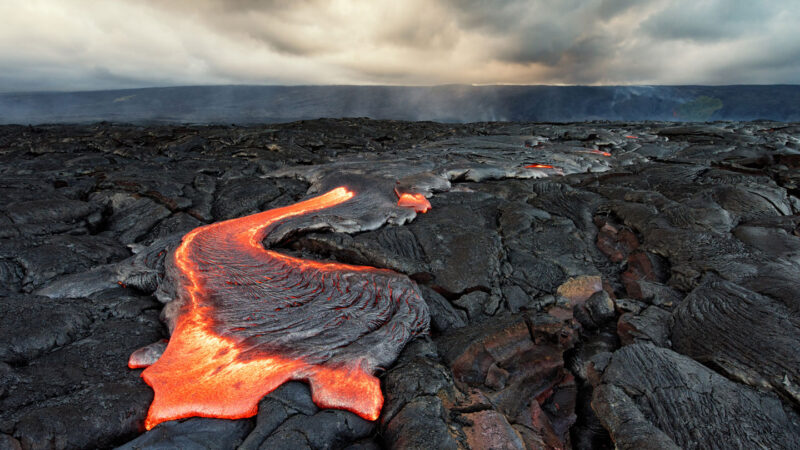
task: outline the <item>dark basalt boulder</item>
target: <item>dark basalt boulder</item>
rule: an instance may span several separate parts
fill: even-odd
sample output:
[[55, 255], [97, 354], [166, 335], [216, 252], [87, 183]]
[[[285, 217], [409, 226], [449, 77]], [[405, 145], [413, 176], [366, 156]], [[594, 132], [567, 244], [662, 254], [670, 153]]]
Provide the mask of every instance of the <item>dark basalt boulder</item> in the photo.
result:
[[670, 312], [655, 306], [650, 306], [638, 313], [634, 313], [628, 312], [621, 315], [617, 323], [617, 333], [623, 345], [627, 345], [634, 342], [647, 341], [662, 347], [670, 347], [669, 335], [670, 317]]
[[[672, 338], [674, 349], [718, 370], [728, 377], [752, 386], [771, 389], [793, 400], [796, 404], [800, 404], [800, 351], [797, 346], [800, 341], [800, 319], [780, 302], [748, 290], [730, 282], [709, 276], [704, 283], [689, 294], [673, 313]], [[753, 330], [746, 334], [741, 330]]]
[[[12, 367], [3, 378], [4, 394], [0, 395], [0, 432], [13, 436], [25, 449], [64, 448], [106, 448], [132, 438], [140, 432], [148, 404], [152, 399], [152, 391], [138, 379], [138, 372], [132, 372], [126, 367], [127, 353], [162, 336], [157, 314], [152, 311], [153, 304], [136, 299], [129, 299], [126, 305], [111, 301], [81, 299], [92, 314], [91, 324], [85, 324], [79, 335], [70, 335], [64, 327], [64, 320], [73, 316], [45, 314], [40, 315], [57, 319], [45, 328], [57, 340], [47, 354], [29, 352], [27, 356], [31, 358], [25, 365]], [[41, 301], [64, 305], [66, 301], [46, 299]]]
[[30, 361], [55, 348], [69, 344], [87, 335], [92, 319], [86, 299], [50, 299], [45, 297], [16, 295], [8, 297], [0, 297], [0, 361], [7, 363], [20, 364]]
[[252, 424], [245, 420], [235, 421], [206, 418], [193, 418], [182, 421], [177, 421], [165, 423], [129, 442], [117, 448], [119, 450], [138, 450], [142, 449], [155, 450], [181, 449], [192, 450], [210, 450], [214, 449], [227, 450], [235, 450], [252, 428]]
[[740, 449], [763, 448], [790, 449], [795, 447], [800, 429], [800, 416], [786, 408], [777, 397], [731, 381], [693, 360], [667, 349], [656, 347], [651, 344], [638, 343], [621, 348], [613, 353], [606, 367], [597, 367], [604, 372], [599, 384], [595, 388], [592, 406], [612, 435], [612, 439], [622, 448], [636, 448], [650, 432], [654, 440], [648, 447], [697, 449], [708, 448], [735, 448]]
[[[230, 447], [243, 450], [258, 449], [286, 449], [305, 448], [309, 449], [338, 448], [345, 444], [368, 437], [374, 429], [374, 424], [364, 420], [350, 412], [338, 410], [320, 410], [313, 402], [307, 385], [297, 382], [289, 382], [267, 395], [260, 403], [254, 426], [240, 427], [241, 432], [233, 439], [220, 439], [222, 445], [234, 445]], [[249, 424], [248, 420], [222, 422]], [[158, 430], [159, 426], [146, 434]], [[218, 447], [206, 446], [210, 449]]]
[[[468, 403], [484, 403], [492, 407], [467, 406], [455, 407], [462, 412], [461, 420], [468, 445], [478, 448], [495, 446], [513, 448], [522, 445], [534, 446], [541, 441], [557, 447], [569, 443], [568, 429], [575, 421], [575, 392], [574, 378], [565, 368], [563, 353], [574, 345], [576, 338], [576, 324], [571, 320], [563, 320], [541, 312], [496, 317], [479, 325], [458, 329], [436, 340], [443, 359], [450, 368], [456, 386], [462, 392], [471, 394]], [[470, 415], [481, 410], [482, 414]]]
[[[23, 292], [30, 292], [63, 275], [87, 271], [100, 265], [122, 260], [131, 254], [121, 243], [112, 238], [100, 236], [59, 234], [50, 236], [30, 237], [23, 239], [0, 239], [0, 259], [8, 261], [12, 268], [7, 272], [11, 277], [11, 281], [20, 284]], [[20, 271], [24, 275], [17, 281], [16, 276]]]

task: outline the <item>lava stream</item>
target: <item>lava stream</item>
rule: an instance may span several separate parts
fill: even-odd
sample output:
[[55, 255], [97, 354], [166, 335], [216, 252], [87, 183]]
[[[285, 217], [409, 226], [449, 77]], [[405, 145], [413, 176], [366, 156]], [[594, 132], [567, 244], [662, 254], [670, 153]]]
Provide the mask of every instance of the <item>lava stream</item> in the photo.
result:
[[320, 196], [296, 204], [198, 228], [188, 233], [168, 261], [165, 279], [167, 293], [172, 287], [178, 312], [173, 333], [162, 356], [142, 373], [142, 377], [156, 392], [144, 426], [149, 430], [160, 422], [194, 416], [236, 419], [255, 415], [261, 398], [288, 380], [309, 381], [314, 402], [320, 407], [347, 409], [370, 421], [378, 418], [383, 402], [379, 381], [373, 374], [375, 368], [390, 364], [408, 340], [427, 331], [429, 318], [427, 309], [415, 284], [400, 274], [376, 268], [310, 261], [284, 255], [265, 249], [261, 242], [272, 227], [280, 221], [340, 205], [354, 198], [355, 193], [341, 187]]

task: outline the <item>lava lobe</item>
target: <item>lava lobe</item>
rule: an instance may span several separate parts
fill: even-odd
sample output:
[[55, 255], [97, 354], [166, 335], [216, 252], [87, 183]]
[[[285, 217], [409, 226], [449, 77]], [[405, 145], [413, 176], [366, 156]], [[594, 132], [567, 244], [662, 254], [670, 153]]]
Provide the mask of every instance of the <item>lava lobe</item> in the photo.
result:
[[367, 267], [305, 260], [276, 253], [263, 247], [262, 240], [281, 221], [344, 204], [357, 195], [342, 186], [310, 200], [248, 216], [200, 227], [185, 235], [181, 244], [168, 259], [165, 278], [159, 290], [174, 299], [167, 307], [175, 314], [172, 335], [162, 356], [141, 374], [155, 392], [145, 425], [147, 430], [164, 421], [194, 416], [234, 419], [256, 415], [258, 400], [288, 380], [308, 380], [314, 401], [319, 407], [347, 409], [370, 421], [378, 418], [383, 401], [379, 380], [373, 374], [376, 369], [391, 364], [407, 341], [428, 330], [429, 312], [415, 284], [406, 277], [392, 271]]
[[413, 208], [418, 213], [425, 213], [431, 209], [431, 204], [423, 194], [419, 193], [400, 193], [395, 190], [399, 198], [397, 205], [403, 207]]

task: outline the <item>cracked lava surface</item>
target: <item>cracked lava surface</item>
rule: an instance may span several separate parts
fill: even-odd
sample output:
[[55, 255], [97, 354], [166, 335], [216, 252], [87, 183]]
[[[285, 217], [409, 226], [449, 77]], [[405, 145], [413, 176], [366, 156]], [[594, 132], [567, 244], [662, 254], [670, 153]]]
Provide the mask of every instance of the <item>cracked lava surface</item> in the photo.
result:
[[375, 369], [391, 364], [407, 341], [428, 330], [429, 314], [415, 284], [406, 277], [392, 271], [367, 267], [305, 260], [280, 254], [263, 248], [262, 241], [276, 223], [339, 205], [351, 200], [356, 194], [341, 186], [317, 197], [288, 206], [198, 228], [185, 235], [181, 244], [169, 258], [164, 284], [170, 289], [178, 312], [171, 338], [162, 356], [141, 374], [156, 393], [144, 425], [149, 429], [164, 421], [196, 416], [234, 419], [253, 416], [262, 397], [288, 380], [305, 380], [310, 384], [313, 400], [319, 407], [349, 410], [368, 420], [378, 419], [383, 402], [379, 381], [373, 374]]

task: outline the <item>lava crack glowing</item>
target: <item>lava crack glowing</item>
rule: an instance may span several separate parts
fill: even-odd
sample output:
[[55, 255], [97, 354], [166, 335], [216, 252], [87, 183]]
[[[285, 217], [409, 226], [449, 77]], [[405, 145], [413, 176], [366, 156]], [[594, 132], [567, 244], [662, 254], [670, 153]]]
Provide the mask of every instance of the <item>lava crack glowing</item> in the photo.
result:
[[147, 430], [164, 421], [194, 416], [236, 419], [255, 415], [261, 398], [288, 380], [305, 380], [310, 384], [313, 400], [319, 407], [347, 409], [370, 421], [378, 418], [383, 402], [379, 381], [373, 374], [376, 368], [390, 365], [407, 341], [428, 330], [428, 310], [415, 284], [401, 274], [377, 268], [304, 260], [265, 249], [261, 241], [280, 222], [351, 202], [356, 195], [342, 186], [320, 196], [296, 204], [202, 227], [189, 232], [168, 260], [165, 278], [160, 291], [173, 297], [174, 331], [162, 356], [141, 374], [156, 393], [145, 423]]
[[396, 189], [395, 192], [398, 196], [398, 206], [412, 208], [419, 213], [425, 213], [431, 209], [431, 204], [423, 194], [419, 193], [399, 193]]
[[612, 156], [610, 152], [603, 151], [596, 149], [589, 149], [591, 150], [580, 152], [583, 153], [594, 154], [603, 156], [608, 157]]

